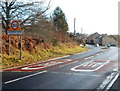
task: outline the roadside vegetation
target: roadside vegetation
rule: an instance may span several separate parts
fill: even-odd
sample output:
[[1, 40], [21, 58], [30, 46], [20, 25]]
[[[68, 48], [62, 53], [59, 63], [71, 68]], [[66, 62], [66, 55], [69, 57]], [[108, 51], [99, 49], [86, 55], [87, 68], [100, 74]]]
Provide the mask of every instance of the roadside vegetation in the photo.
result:
[[[22, 3], [14, 2], [10, 1], [12, 2], [2, 2], [2, 25], [3, 29], [2, 40], [2, 61], [3, 69], [9, 68], [17, 66], [29, 64], [34, 63], [36, 63], [47, 60], [52, 58], [59, 57], [72, 54], [79, 53], [89, 50], [89, 49], [85, 47], [86, 42], [82, 39], [74, 39], [74, 35], [71, 36], [69, 33], [69, 27], [67, 21], [67, 19], [64, 13], [60, 7], [56, 7], [56, 8], [51, 15], [48, 16], [45, 12], [50, 9], [49, 8], [50, 1], [47, 6], [46, 9], [42, 10], [43, 8], [42, 6], [36, 7], [33, 5], [40, 5], [40, 4], [32, 2], [33, 3]], [[20, 45], [19, 36], [10, 36], [11, 43], [10, 44], [10, 55], [8, 55], [8, 41], [7, 30], [11, 21], [10, 18], [14, 19], [18, 19], [24, 32], [23, 34], [22, 41], [22, 60], [19, 60], [19, 53]], [[79, 45], [83, 43], [84, 47], [80, 47]], [[27, 14], [29, 16], [26, 16], [26, 12]], [[17, 13], [12, 13], [15, 12]]]
[[19, 45], [19, 37], [15, 36], [17, 37], [11, 37], [11, 46], [10, 44], [11, 50], [10, 55], [8, 55], [7, 44], [7, 40], [4, 40], [8, 38], [7, 37], [6, 35], [3, 35], [3, 48], [2, 59], [3, 69], [17, 66], [29, 64], [34, 63], [36, 63], [47, 60], [52, 58], [59, 57], [67, 55], [71, 55], [76, 53], [80, 53], [88, 50], [88, 48], [84, 47], [79, 47], [79, 44], [73, 41], [69, 42], [71, 41], [64, 43], [66, 42], [60, 43], [60, 42], [55, 45], [54, 46], [52, 42], [47, 43], [49, 42], [42, 42], [44, 41], [37, 39], [39, 38], [25, 37], [24, 36], [22, 43], [23, 41], [23, 49], [22, 47], [23, 51], [22, 60], [19, 60], [20, 58], [19, 52], [20, 54]]

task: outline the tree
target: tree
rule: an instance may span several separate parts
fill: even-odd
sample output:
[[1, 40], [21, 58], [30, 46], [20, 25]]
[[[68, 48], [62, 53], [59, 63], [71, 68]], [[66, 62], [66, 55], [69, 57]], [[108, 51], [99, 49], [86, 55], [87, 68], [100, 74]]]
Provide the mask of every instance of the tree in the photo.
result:
[[53, 13], [53, 20], [54, 24], [57, 28], [57, 30], [63, 33], [67, 33], [68, 29], [68, 25], [65, 15], [60, 7], [56, 7], [56, 8]]
[[18, 2], [17, 0], [13, 0], [9, 1], [10, 0], [4, 0], [6, 1], [1, 1], [0, 4], [0, 9], [1, 7], [0, 11], [2, 16], [2, 24], [3, 30], [4, 28], [6, 33], [7, 33], [7, 29], [9, 29], [9, 26], [12, 18], [13, 19], [22, 20], [21, 23], [22, 24], [26, 23], [27, 22], [35, 21], [39, 18], [43, 16], [42, 15], [50, 8], [50, 0], [48, 6], [43, 10], [41, 6], [41, 4], [44, 2]]

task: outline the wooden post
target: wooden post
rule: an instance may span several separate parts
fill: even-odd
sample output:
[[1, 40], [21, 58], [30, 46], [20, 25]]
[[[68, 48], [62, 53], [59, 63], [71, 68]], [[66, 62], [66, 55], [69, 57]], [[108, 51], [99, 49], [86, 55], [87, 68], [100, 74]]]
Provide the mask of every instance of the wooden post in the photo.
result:
[[20, 60], [22, 60], [22, 36], [20, 36]]

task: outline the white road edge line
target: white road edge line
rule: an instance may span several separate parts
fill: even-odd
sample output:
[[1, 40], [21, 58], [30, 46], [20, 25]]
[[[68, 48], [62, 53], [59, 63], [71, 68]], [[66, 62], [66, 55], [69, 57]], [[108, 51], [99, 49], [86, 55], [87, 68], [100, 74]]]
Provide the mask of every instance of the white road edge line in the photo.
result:
[[68, 55], [60, 57], [50, 59], [46, 61], [45, 62], [53, 60], [57, 60], [57, 59], [69, 57], [71, 55]]
[[82, 54], [86, 52], [91, 51], [91, 49], [87, 50], [89, 51], [85, 51], [80, 53], [73, 54], [73, 55], [77, 55]]
[[114, 78], [106, 88], [106, 90], [104, 91], [108, 91], [112, 86], [117, 79], [119, 75], [118, 73]]
[[59, 66], [59, 67], [63, 67], [69, 65], [79, 62], [80, 61], [76, 61], [74, 62], [63, 65]]
[[[101, 83], [97, 89], [99, 89], [96, 91], [100, 91], [104, 89], [106, 90], [104, 91], [108, 91], [110, 88], [114, 83], [117, 79], [119, 75], [118, 73], [115, 77], [113, 75], [116, 73], [112, 73], [112, 74], [106, 77], [106, 78], [102, 83], [102, 85]], [[108, 85], [106, 88], [107, 83]], [[109, 83], [110, 83], [110, 84], [109, 85]]]
[[[87, 74], [77, 73], [71, 73], [59, 72], [50, 72], [53, 73], [62, 73], [68, 75], [85, 75]], [[91, 75], [91, 74], [88, 76], [94, 76], [98, 77], [102, 75]]]
[[97, 54], [95, 55], [99, 55], [101, 54]]
[[37, 73], [26, 76], [22, 77], [12, 80], [5, 82], [3, 83], [6, 84], [11, 83], [17, 81], [27, 78], [37, 75], [47, 72], [48, 71], [43, 71], [41, 72], [37, 72]]
[[92, 56], [88, 57], [84, 58], [84, 59], [88, 59], [93, 57], [95, 56]]

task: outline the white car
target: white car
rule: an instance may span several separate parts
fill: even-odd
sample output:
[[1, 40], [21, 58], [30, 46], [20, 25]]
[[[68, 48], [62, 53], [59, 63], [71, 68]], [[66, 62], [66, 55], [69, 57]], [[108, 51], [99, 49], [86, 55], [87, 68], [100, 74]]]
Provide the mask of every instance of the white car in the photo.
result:
[[100, 45], [97, 43], [96, 42], [95, 47], [98, 47]]
[[110, 44], [107, 44], [104, 46], [109, 48], [110, 46]]
[[80, 47], [84, 47], [84, 45], [80, 44]]

